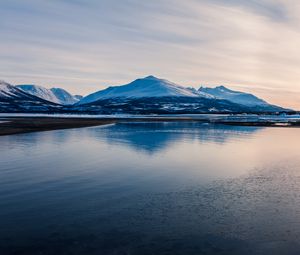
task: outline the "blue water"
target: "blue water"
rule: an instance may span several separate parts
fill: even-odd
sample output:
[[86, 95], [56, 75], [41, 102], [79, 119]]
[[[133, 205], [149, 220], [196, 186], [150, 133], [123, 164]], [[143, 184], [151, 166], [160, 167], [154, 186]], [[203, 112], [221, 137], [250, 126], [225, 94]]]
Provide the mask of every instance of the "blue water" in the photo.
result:
[[98, 127], [31, 133], [0, 137], [0, 254], [142, 254], [300, 254], [300, 128], [273, 128], [239, 127], [178, 122], [167, 123], [127, 123]]

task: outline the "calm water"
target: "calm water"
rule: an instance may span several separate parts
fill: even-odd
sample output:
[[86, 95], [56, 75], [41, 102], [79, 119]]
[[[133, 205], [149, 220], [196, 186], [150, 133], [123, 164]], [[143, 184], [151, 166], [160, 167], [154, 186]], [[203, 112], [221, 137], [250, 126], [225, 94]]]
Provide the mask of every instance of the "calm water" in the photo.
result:
[[162, 254], [281, 254], [300, 254], [300, 129], [286, 128], [269, 128], [213, 126], [196, 123], [124, 123], [110, 126], [34, 133], [0, 137], [0, 254], [53, 254], [57, 255], [66, 254], [131, 254], [135, 255]]

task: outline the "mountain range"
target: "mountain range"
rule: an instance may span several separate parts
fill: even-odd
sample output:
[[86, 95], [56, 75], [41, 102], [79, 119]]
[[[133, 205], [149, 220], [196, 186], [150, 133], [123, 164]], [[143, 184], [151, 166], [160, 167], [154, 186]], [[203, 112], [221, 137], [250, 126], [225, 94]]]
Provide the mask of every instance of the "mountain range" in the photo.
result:
[[81, 96], [75, 95], [71, 95], [70, 93], [65, 90], [61, 88], [54, 88], [48, 89], [41, 86], [35, 85], [17, 85], [16, 87], [24, 91], [25, 92], [30, 94], [41, 98], [51, 102], [63, 105], [71, 105], [77, 103], [83, 97]]
[[0, 81], [0, 112], [49, 112], [58, 110], [60, 107], [60, 105], [30, 94], [25, 92], [19, 88], [11, 85], [3, 81]]
[[91, 94], [84, 97], [73, 95], [61, 88], [53, 88], [49, 89], [36, 85], [20, 85], [14, 86], [4, 82], [0, 82], [0, 112], [58, 112], [108, 114], [124, 113], [135, 114], [159, 114], [182, 113], [239, 113], [243, 112], [247, 113], [260, 112], [279, 112], [288, 110], [278, 106], [272, 105], [252, 94], [231, 90], [223, 86], [218, 86], [214, 88], [209, 88], [201, 87], [198, 89], [184, 87], [169, 81], [152, 76], [146, 76], [148, 77], [137, 79], [127, 85], [109, 87]]

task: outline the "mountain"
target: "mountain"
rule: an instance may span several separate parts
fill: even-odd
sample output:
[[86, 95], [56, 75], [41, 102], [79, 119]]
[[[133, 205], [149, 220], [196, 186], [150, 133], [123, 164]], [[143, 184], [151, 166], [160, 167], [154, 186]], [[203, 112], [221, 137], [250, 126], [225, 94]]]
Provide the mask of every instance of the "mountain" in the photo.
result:
[[20, 89], [3, 81], [0, 81], [0, 112], [45, 112], [52, 111], [60, 106], [56, 104], [43, 99], [27, 93]]
[[218, 86], [214, 88], [202, 87], [200, 87], [198, 91], [208, 94], [215, 97], [219, 99], [224, 99], [236, 103], [249, 106], [264, 106], [269, 105], [267, 102], [249, 93], [246, 93], [238, 91], [231, 90], [229, 89], [224, 86]]
[[138, 79], [128, 84], [120, 86], [109, 87], [106, 89], [98, 91], [83, 98], [78, 104], [89, 104], [96, 101], [101, 100], [117, 98], [124, 98], [131, 99], [155, 97], [198, 97], [213, 98], [209, 95], [189, 88], [186, 88], [166, 80], [157, 78], [153, 76], [149, 76], [144, 78]]
[[57, 104], [66, 105], [70, 105], [74, 104], [80, 100], [75, 96], [71, 95], [70, 93], [63, 89], [59, 88], [54, 88], [48, 89], [41, 86], [33, 85], [19, 85], [15, 87], [17, 87], [25, 92], [43, 99]]

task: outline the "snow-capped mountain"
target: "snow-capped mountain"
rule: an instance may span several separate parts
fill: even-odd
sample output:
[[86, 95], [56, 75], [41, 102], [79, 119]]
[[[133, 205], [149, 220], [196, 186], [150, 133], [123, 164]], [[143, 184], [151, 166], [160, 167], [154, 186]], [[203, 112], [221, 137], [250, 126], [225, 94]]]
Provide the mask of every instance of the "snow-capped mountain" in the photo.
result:
[[41, 86], [35, 85], [19, 85], [15, 87], [17, 87], [25, 92], [43, 99], [57, 104], [66, 105], [70, 105], [74, 104], [80, 100], [65, 90], [60, 88], [54, 88], [48, 89]]
[[144, 78], [138, 79], [126, 85], [109, 87], [89, 95], [80, 100], [79, 104], [87, 104], [101, 100], [116, 98], [125, 98], [130, 99], [157, 97], [198, 97], [213, 98], [213, 96], [188, 88], [186, 88], [166, 80], [157, 78], [153, 76], [149, 76]]
[[214, 88], [202, 87], [199, 88], [199, 91], [213, 96], [219, 99], [223, 99], [228, 100], [235, 103], [250, 106], [264, 106], [269, 104], [265, 101], [249, 93], [246, 93], [229, 89], [224, 86], [218, 86]]
[[58, 105], [35, 96], [25, 92], [18, 88], [3, 81], [0, 81], [0, 112], [41, 112], [50, 111], [58, 107]]

